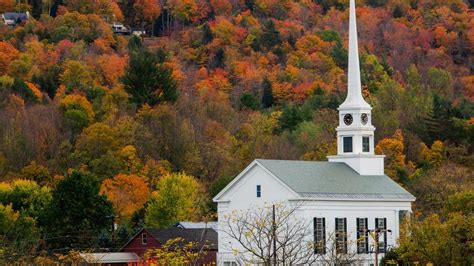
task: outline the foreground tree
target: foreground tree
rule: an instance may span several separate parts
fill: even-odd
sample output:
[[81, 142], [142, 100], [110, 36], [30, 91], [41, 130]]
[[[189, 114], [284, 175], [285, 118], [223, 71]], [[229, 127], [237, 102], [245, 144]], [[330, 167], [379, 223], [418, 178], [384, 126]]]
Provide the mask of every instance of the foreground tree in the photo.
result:
[[202, 239], [198, 242], [190, 242], [186, 243], [183, 238], [177, 238], [175, 239], [170, 239], [163, 245], [160, 248], [148, 250], [145, 255], [146, 259], [152, 264], [156, 263], [159, 265], [200, 265], [200, 260], [204, 258], [207, 254], [206, 250], [209, 246], [209, 243], [208, 243]]
[[0, 204], [9, 205], [13, 208], [13, 210], [21, 212], [21, 214], [29, 216], [36, 219], [40, 216], [43, 211], [49, 204], [51, 200], [51, 189], [45, 186], [41, 187], [35, 181], [25, 180], [15, 180], [9, 184], [5, 183], [0, 183]]
[[274, 265], [275, 263], [283, 265], [293, 265], [297, 264], [306, 265], [310, 265], [315, 262], [318, 257], [315, 253], [315, 243], [308, 236], [312, 235], [311, 227], [308, 222], [301, 219], [296, 218], [294, 214], [299, 206], [289, 206], [282, 203], [274, 205], [266, 205], [262, 207], [254, 207], [248, 210], [242, 211], [236, 211], [223, 217], [224, 227], [223, 231], [232, 241], [241, 244], [238, 250], [235, 246], [231, 246], [239, 256], [241, 261], [245, 264]]
[[52, 200], [50, 206], [45, 210], [45, 214], [42, 220], [46, 235], [46, 241], [50, 249], [61, 248], [61, 251], [67, 252], [69, 249], [86, 248], [94, 246], [95, 240], [101, 230], [111, 227], [114, 214], [112, 205], [104, 195], [99, 195], [99, 183], [96, 177], [83, 172], [75, 171], [72, 174], [68, 175], [58, 183], [52, 194]]
[[472, 256], [474, 250], [472, 244], [474, 240], [474, 216], [471, 215], [467, 216], [460, 213], [452, 213], [444, 222], [438, 215], [434, 214], [422, 221], [414, 219], [408, 223], [402, 232], [400, 239], [400, 245], [396, 251], [400, 261], [407, 263], [418, 263], [421, 265], [472, 265], [474, 262]]
[[0, 203], [0, 264], [4, 265], [13, 264], [23, 264], [23, 260], [29, 256], [32, 256], [33, 249], [38, 245], [39, 237], [39, 231], [36, 226], [36, 222], [33, 218], [26, 216], [14, 211], [10, 205], [5, 206]]
[[[337, 237], [335, 233], [333, 233], [328, 236], [328, 241], [326, 241], [327, 245], [325, 249], [325, 253], [320, 256], [319, 261], [323, 262], [323, 265], [363, 265], [363, 261], [357, 253], [356, 250], [349, 248], [344, 252], [340, 252], [340, 248], [338, 248], [337, 243]], [[347, 243], [348, 247], [357, 245], [357, 240], [348, 240]], [[347, 236], [348, 239], [353, 239], [349, 236]]]

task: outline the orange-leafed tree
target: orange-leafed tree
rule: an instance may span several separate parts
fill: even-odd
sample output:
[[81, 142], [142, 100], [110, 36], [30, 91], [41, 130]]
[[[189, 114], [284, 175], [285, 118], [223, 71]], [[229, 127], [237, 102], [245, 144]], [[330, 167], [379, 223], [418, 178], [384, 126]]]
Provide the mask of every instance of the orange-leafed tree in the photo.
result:
[[6, 42], [1, 42], [0, 40], [0, 75], [4, 75], [5, 74], [8, 67], [11, 62], [19, 57], [19, 51], [13, 46], [10, 43]]
[[111, 201], [120, 219], [125, 219], [130, 217], [136, 211], [144, 206], [149, 197], [150, 193], [148, 186], [144, 179], [136, 175], [117, 174], [115, 177], [104, 180], [100, 189], [100, 194], [106, 195], [109, 201]]
[[232, 6], [229, 0], [210, 0], [210, 3], [214, 11], [217, 15], [227, 15], [231, 14], [232, 10]]
[[112, 13], [114, 17], [115, 21], [123, 21], [124, 17], [122, 11], [119, 6], [116, 2], [111, 2], [109, 8]]
[[96, 61], [99, 72], [102, 78], [106, 85], [111, 86], [115, 85], [123, 74], [127, 63], [127, 58], [119, 56], [115, 54], [111, 54], [109, 55], [105, 54], [98, 57]]
[[0, 13], [9, 12], [11, 12], [13, 9], [15, 2], [14, 0], [0, 0]]
[[385, 170], [387, 175], [396, 180], [398, 180], [398, 172], [406, 167], [404, 151], [404, 138], [401, 129], [397, 129], [393, 136], [385, 138], [379, 141], [374, 151], [378, 154], [382, 154], [386, 155], [385, 162]]
[[137, 14], [137, 18], [141, 21], [142, 25], [142, 27], [145, 22], [149, 23], [152, 23], [154, 19], [158, 18], [161, 12], [161, 8], [157, 0], [137, 0], [134, 5], [134, 8]]
[[167, 5], [170, 10], [171, 14], [176, 17], [183, 22], [187, 23], [195, 21], [199, 16], [199, 6], [196, 0], [168, 0]]

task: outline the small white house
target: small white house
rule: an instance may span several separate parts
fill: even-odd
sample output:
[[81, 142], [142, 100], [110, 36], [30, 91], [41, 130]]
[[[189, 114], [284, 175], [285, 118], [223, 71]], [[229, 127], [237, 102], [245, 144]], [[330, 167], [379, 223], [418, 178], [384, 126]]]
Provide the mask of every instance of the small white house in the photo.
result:
[[28, 11], [24, 12], [6, 12], [0, 15], [3, 23], [8, 26], [16, 26], [16, 25], [28, 20], [29, 20], [30, 16], [29, 12]]
[[[236, 211], [244, 211], [256, 206], [277, 202], [287, 203], [298, 207], [297, 216], [308, 223], [311, 233], [307, 236], [309, 240], [327, 245], [331, 235], [337, 234], [346, 236], [344, 252], [353, 251], [358, 258], [359, 264], [370, 265], [375, 263], [374, 252], [375, 240], [367, 236], [361, 242], [360, 235], [371, 230], [379, 230], [379, 260], [388, 249], [395, 246], [400, 233], [400, 219], [411, 212], [411, 205], [416, 198], [384, 174], [384, 155], [374, 155], [374, 127], [371, 120], [371, 107], [362, 96], [357, 38], [355, 0], [350, 0], [349, 55], [348, 94], [346, 99], [339, 108], [339, 125], [336, 129], [338, 150], [336, 156], [328, 156], [328, 162], [269, 160], [256, 159], [213, 199], [218, 205], [218, 265], [238, 265], [239, 261], [238, 252], [241, 248], [240, 244], [226, 232], [225, 217]], [[324, 255], [325, 248], [314, 248], [315, 255]], [[316, 261], [316, 265], [326, 263]]]

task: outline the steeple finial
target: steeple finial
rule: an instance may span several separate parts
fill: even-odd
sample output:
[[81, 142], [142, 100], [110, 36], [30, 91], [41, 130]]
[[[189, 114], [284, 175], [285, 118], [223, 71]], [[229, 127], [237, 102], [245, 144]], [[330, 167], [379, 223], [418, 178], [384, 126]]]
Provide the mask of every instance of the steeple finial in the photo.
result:
[[349, 53], [348, 76], [348, 88], [347, 97], [345, 101], [341, 104], [340, 108], [350, 108], [354, 107], [359, 108], [371, 108], [369, 104], [363, 99], [362, 92], [360, 73], [360, 68], [358, 46], [355, 3], [355, 0], [350, 0], [350, 13], [349, 36]]

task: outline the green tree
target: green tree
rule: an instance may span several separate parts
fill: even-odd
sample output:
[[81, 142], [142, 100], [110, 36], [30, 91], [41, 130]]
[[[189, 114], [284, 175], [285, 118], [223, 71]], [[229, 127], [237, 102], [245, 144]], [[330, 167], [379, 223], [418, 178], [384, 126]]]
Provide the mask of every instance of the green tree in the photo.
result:
[[[441, 215], [445, 205], [449, 198], [457, 193], [471, 190], [474, 190], [474, 184], [472, 181], [474, 177], [474, 172], [468, 168], [448, 162], [436, 168], [431, 169], [423, 173], [419, 176], [413, 178], [409, 185], [409, 191], [415, 195], [417, 199], [416, 205], [416, 209], [426, 216], [432, 213], [440, 214]], [[453, 204], [453, 209], [456, 209]]]
[[444, 96], [451, 97], [452, 95], [452, 77], [451, 73], [442, 69], [437, 69], [439, 68], [431, 67], [433, 68], [429, 68], [427, 76], [428, 82], [429, 87], [438, 94]]
[[312, 114], [310, 110], [307, 109], [309, 108], [304, 108], [291, 104], [287, 104], [289, 105], [285, 105], [282, 109], [282, 113], [278, 120], [279, 125], [281, 131], [287, 130], [292, 131], [296, 129], [299, 123], [309, 120], [312, 118]]
[[474, 251], [472, 244], [474, 237], [474, 216], [465, 216], [459, 213], [452, 213], [445, 222], [437, 215], [432, 215], [422, 221], [411, 219], [406, 227], [402, 230], [399, 242], [399, 246], [396, 251], [404, 261], [411, 264], [416, 263], [423, 265], [431, 263], [435, 265], [472, 265], [473, 261], [472, 255]]
[[39, 241], [39, 231], [33, 218], [26, 216], [14, 211], [10, 205], [5, 206], [0, 203], [0, 263], [5, 265], [10, 264], [16, 264], [25, 260], [28, 261], [28, 257], [33, 256], [32, 252]]
[[266, 77], [265, 77], [261, 85], [263, 91], [262, 100], [262, 104], [263, 108], [269, 108], [273, 106], [274, 100], [272, 90], [272, 85], [268, 78]]
[[471, 215], [471, 217], [474, 213], [474, 190], [468, 190], [466, 191], [462, 191], [450, 196], [447, 200], [445, 205], [444, 212], [446, 216], [450, 213], [457, 212], [463, 213], [466, 215]]
[[386, 5], [387, 4], [387, 0], [368, 0], [367, 3], [369, 6], [376, 7], [382, 7]]
[[107, 200], [106, 195], [99, 195], [100, 184], [96, 177], [90, 174], [78, 171], [73, 171], [72, 174], [68, 175], [58, 183], [52, 193], [52, 199], [51, 203], [45, 211], [41, 220], [46, 236], [46, 241], [50, 249], [61, 248], [65, 253], [68, 249], [87, 248], [93, 246], [101, 230], [110, 228], [112, 224], [114, 214], [111, 202]]
[[0, 201], [5, 205], [11, 204], [11, 207], [16, 211], [20, 211], [22, 215], [26, 215], [34, 218], [38, 218], [47, 207], [51, 201], [51, 197], [52, 197], [50, 188], [44, 187], [39, 186], [36, 182], [28, 180], [16, 180], [9, 184], [4, 183], [5, 189], [0, 189]]
[[164, 228], [173, 224], [178, 221], [185, 220], [194, 220], [198, 219], [205, 203], [205, 194], [202, 186], [194, 177], [181, 173], [175, 173], [164, 177], [158, 182], [158, 189], [152, 193], [152, 197], [146, 209], [145, 221], [147, 226]]
[[177, 85], [172, 75], [172, 71], [162, 63], [158, 56], [148, 51], [137, 51], [130, 54], [129, 64], [122, 79], [125, 89], [131, 96], [131, 101], [139, 106], [140, 106], [146, 103], [152, 105], [156, 104], [163, 101], [168, 101], [175, 102], [178, 96], [177, 89]]
[[92, 68], [84, 63], [80, 61], [74, 60], [67, 60], [64, 64], [63, 71], [60, 75], [60, 81], [65, 85], [68, 90], [72, 90], [76, 89], [83, 90], [93, 85], [95, 80], [95, 75]]
[[[323, 7], [323, 9], [324, 13], [325, 13], [333, 7], [339, 10], [343, 10], [345, 6], [344, 5], [345, 1], [337, 0], [316, 0], [316, 4], [317, 3]], [[368, 0], [371, 1], [375, 1], [373, 0]], [[377, 0], [380, 1], [382, 0]]]
[[33, 75], [32, 80], [33, 83], [38, 84], [41, 89], [47, 93], [50, 98], [53, 98], [60, 84], [60, 80], [59, 75], [60, 77], [61, 70], [60, 66], [55, 65], [51, 66], [47, 69], [47, 70], [40, 74], [37, 74]]
[[282, 41], [280, 35], [279, 31], [276, 29], [274, 21], [270, 19], [265, 23], [264, 24], [263, 33], [262, 33], [260, 42], [265, 48], [270, 49], [277, 45], [281, 44]]
[[344, 47], [342, 39], [338, 32], [330, 30], [324, 30], [320, 35], [322, 40], [326, 41], [327, 42], [334, 42], [335, 44], [331, 52], [331, 56], [336, 64], [340, 67], [343, 68], [347, 68], [348, 60], [348, 51]]
[[118, 138], [117, 140], [114, 130], [107, 125], [102, 123], [95, 123], [90, 126], [83, 131], [79, 137], [76, 144], [76, 152], [82, 155], [86, 160], [91, 160], [99, 158], [104, 155], [109, 151], [116, 152], [119, 148]]
[[25, 166], [21, 171], [21, 175], [23, 179], [24, 178], [28, 180], [32, 180], [39, 184], [43, 186], [44, 185], [51, 184], [52, 182], [52, 178], [49, 172], [48, 168], [40, 164], [36, 163], [36, 161], [32, 161], [29, 165]]
[[248, 109], [255, 110], [259, 109], [260, 104], [259, 103], [256, 97], [251, 93], [242, 93], [240, 97], [240, 104], [242, 109]]

